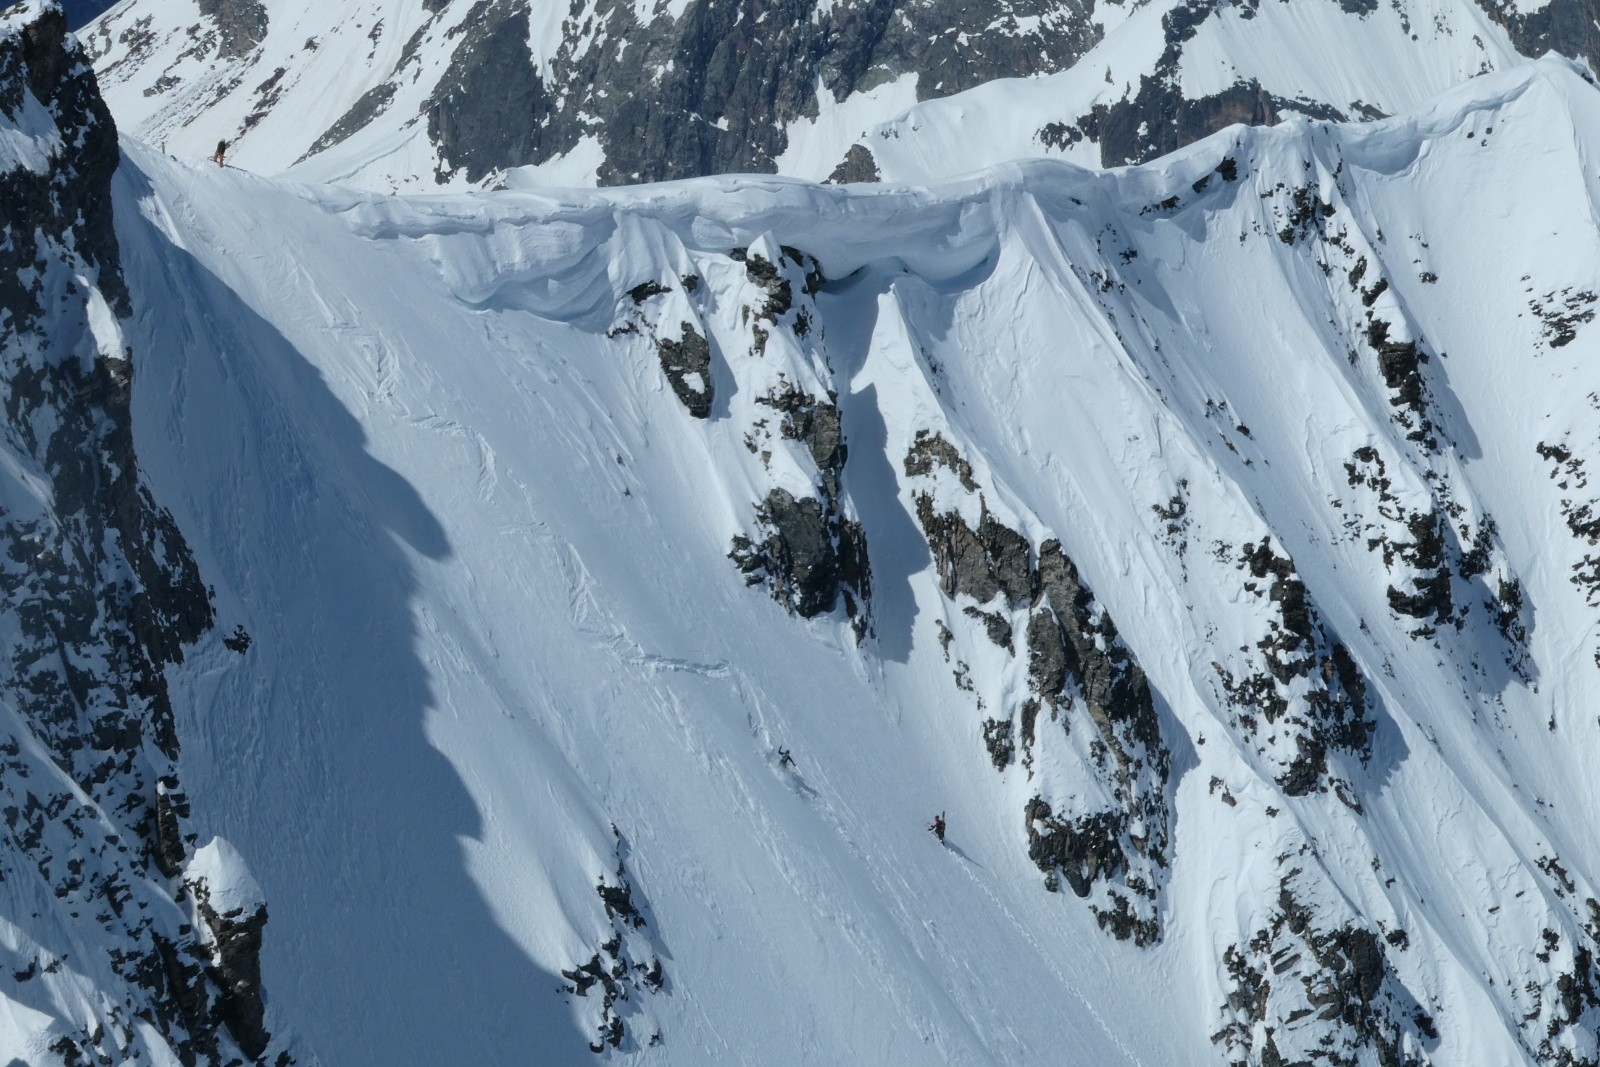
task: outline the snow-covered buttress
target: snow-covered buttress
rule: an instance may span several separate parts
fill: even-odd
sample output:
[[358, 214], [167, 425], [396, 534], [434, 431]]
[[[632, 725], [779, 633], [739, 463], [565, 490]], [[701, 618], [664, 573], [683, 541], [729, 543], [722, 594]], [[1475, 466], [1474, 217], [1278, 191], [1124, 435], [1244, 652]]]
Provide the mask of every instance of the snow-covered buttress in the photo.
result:
[[[3, 403], [0, 496], [0, 820], [0, 1056], [22, 1064], [219, 1064], [247, 1056], [286, 1065], [291, 1057], [269, 1048], [256, 952], [267, 911], [259, 903], [214, 911], [207, 906], [246, 873], [240, 861], [198, 874], [188, 865], [194, 843], [172, 698], [164, 673], [213, 628], [210, 597], [182, 534], [146, 489], [135, 453], [130, 410], [133, 369], [147, 354], [123, 333], [133, 309], [114, 228], [111, 184], [119, 159], [116, 132], [86, 60], [55, 4], [23, 3], [0, 12], [0, 386]], [[256, 931], [252, 943], [235, 944], [229, 935], [246, 924]]]

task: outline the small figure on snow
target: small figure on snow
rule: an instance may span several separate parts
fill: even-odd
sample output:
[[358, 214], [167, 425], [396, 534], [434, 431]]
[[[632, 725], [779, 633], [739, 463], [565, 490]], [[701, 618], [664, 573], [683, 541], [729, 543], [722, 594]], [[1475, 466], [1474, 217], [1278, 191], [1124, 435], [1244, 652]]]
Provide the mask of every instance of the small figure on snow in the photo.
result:
[[779, 764], [780, 768], [794, 768], [794, 760], [789, 750], [785, 747], [778, 747]]
[[945, 840], [946, 828], [944, 812], [942, 812], [935, 816], [929, 829], [937, 838], [942, 844]]
[[213, 157], [214, 162], [220, 167], [225, 165], [225, 157], [228, 146], [227, 140], [219, 140], [216, 151]]

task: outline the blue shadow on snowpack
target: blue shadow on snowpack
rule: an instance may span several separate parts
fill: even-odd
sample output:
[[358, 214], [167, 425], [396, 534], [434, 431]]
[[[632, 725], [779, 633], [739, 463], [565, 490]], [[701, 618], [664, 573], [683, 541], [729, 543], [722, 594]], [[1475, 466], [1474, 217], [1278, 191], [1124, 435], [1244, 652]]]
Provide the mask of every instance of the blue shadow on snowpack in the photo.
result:
[[462, 840], [481, 835], [482, 817], [457, 772], [425, 736], [425, 718], [435, 704], [412, 610], [417, 581], [401, 542], [432, 561], [451, 555], [445, 531], [410, 484], [367, 452], [363, 429], [294, 346], [195, 258], [170, 243], [137, 209], [152, 188], [126, 160], [117, 177], [117, 226], [137, 313], [129, 335], [136, 352], [135, 435], [156, 497], [173, 510], [217, 595], [220, 628], [242, 623], [255, 640], [246, 653], [207, 676], [179, 710], [183, 766], [200, 833], [225, 835], [239, 848], [264, 890], [270, 908], [262, 961], [269, 1024], [304, 1061], [327, 1064], [592, 1064], [593, 1058], [561, 993], [562, 979], [539, 966], [504, 932], [466, 868]]

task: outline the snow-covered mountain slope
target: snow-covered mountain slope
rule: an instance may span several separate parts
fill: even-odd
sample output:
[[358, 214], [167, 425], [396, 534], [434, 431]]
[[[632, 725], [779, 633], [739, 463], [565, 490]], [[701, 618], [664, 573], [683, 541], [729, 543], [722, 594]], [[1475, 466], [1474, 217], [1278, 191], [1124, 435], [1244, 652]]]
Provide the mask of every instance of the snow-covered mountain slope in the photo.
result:
[[[1505, 23], [1503, 14], [1460, 0], [1360, 4], [1335, 0], [1281, 0], [1219, 4], [1189, 0], [1154, 0], [1138, 9], [1070, 70], [1039, 78], [998, 80], [951, 98], [924, 102], [865, 131], [852, 149], [858, 164], [888, 180], [927, 180], [954, 176], [1011, 159], [1050, 155], [1091, 166], [1115, 166], [1152, 159], [1234, 123], [1272, 124], [1289, 115], [1345, 121], [1396, 115], [1471, 77], [1516, 66], [1551, 44]], [[1570, 53], [1589, 58], [1584, 48]]]
[[[119, 160], [89, 72], [52, 5], [27, 4], [0, 15], [0, 350], [4, 351], [7, 707], [0, 768], [0, 1057], [27, 1064], [638, 1062], [1592, 1064], [1600, 1062], [1600, 846], [1595, 845], [1600, 528], [1587, 465], [1596, 454], [1597, 89], [1554, 58], [1474, 80], [1407, 118], [1353, 128], [1306, 122], [1228, 131], [1148, 166], [1108, 174], [1042, 160], [927, 190], [734, 177], [607, 192], [378, 196], [182, 162], [132, 140]], [[923, 829], [938, 811], [950, 819], [944, 847]]]
[[[305, 1063], [546, 1063], [608, 1058], [677, 1063], [1595, 1064], [1600, 1061], [1600, 845], [1596, 522], [1596, 210], [1600, 93], [1567, 62], [1550, 59], [1472, 81], [1409, 117], [1354, 128], [1303, 121], [1224, 132], [1149, 166], [1102, 173], [1042, 160], [933, 189], [820, 186], [774, 178], [726, 178], [614, 191], [395, 197], [279, 182], [127, 144], [114, 199], [133, 307], [135, 433], [145, 471], [189, 540], [237, 652], [208, 646], [169, 671], [196, 831], [237, 845], [273, 912], [261, 956], [269, 1025]], [[951, 826], [944, 848], [924, 828], [941, 810]]]
[[1077, 0], [1012, 0], [996, 5], [939, 0], [840, 3], [797, 0], [775, 6], [718, 0], [678, 0], [654, 5], [602, 0], [573, 5], [545, 0], [362, 0], [314, 5], [300, 0], [155, 0], [120, 4], [86, 35], [123, 128], [184, 155], [210, 154], [218, 138], [235, 140], [239, 165], [264, 173], [280, 172], [311, 155], [300, 177], [359, 179], [371, 186], [480, 183], [508, 166], [544, 164], [551, 177], [569, 183], [616, 183], [768, 168], [785, 146], [785, 126], [839, 95], [886, 118], [922, 96], [945, 95], [1002, 76], [1063, 69], [1100, 35], [1088, 7]]
[[111, 183], [119, 158], [115, 133], [83, 53], [68, 37], [60, 9], [29, 3], [0, 11], [0, 399], [0, 544], [0, 820], [0, 1057], [7, 1065], [238, 1062], [240, 1056], [287, 1065], [263, 1028], [256, 950], [267, 915], [260, 901], [239, 895], [249, 873], [225, 840], [198, 846], [184, 789], [173, 704], [163, 671], [213, 628], [209, 596], [181, 534], [142, 483], [130, 425], [130, 374], [144, 355], [121, 332], [132, 305], [113, 228]]
[[1499, 4], [1469, 0], [1129, 0], [956, 3], [939, 0], [799, 0], [774, 6], [734, 0], [682, 0], [654, 5], [592, 0], [571, 7], [548, 0], [359, 0], [336, 5], [287, 0], [125, 0], [86, 34], [112, 109], [125, 130], [184, 157], [210, 157], [219, 138], [233, 141], [236, 164], [255, 171], [378, 189], [498, 184], [505, 168], [529, 167], [522, 179], [544, 185], [614, 184], [739, 171], [773, 171], [812, 179], [917, 181], [952, 176], [1011, 159], [1064, 154], [1076, 162], [1113, 165], [1152, 158], [1236, 122], [1270, 123], [1287, 114], [1356, 120], [1408, 110], [1460, 81], [1553, 51], [1593, 62], [1600, 54], [1600, 13], [1591, 0]]

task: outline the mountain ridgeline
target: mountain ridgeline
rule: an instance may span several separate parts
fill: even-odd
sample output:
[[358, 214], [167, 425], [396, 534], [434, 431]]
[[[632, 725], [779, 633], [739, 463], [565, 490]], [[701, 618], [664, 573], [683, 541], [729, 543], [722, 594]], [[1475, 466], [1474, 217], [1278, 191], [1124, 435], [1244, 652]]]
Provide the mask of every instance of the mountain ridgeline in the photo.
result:
[[269, 1062], [257, 951], [266, 914], [263, 906], [211, 907], [238, 872], [237, 864], [203, 872], [191, 864], [197, 844], [181, 772], [181, 746], [165, 671], [212, 631], [215, 618], [208, 591], [183, 536], [143, 482], [132, 436], [132, 375], [144, 354], [124, 344], [120, 323], [134, 313], [113, 223], [111, 184], [120, 159], [115, 128], [84, 57], [56, 7], [23, 4], [0, 14], [0, 123], [10, 135], [0, 150], [0, 190], [6, 238], [0, 252], [0, 394], [4, 400], [3, 579], [5, 723], [0, 728], [0, 813], [9, 834], [0, 855], [0, 911], [7, 923], [0, 988], [12, 1020], [0, 1044], [16, 1063], [149, 1063], [159, 1054], [188, 1063], [221, 1063], [243, 1055]]
[[1063, 70], [1097, 38], [1086, 5], [1034, 0], [1006, 5], [1005, 12], [950, 0], [820, 4], [810, 0], [792, 0], [774, 5], [722, 0], [685, 4], [676, 15], [641, 19], [637, 5], [611, 0], [575, 9], [542, 70], [535, 67], [528, 49], [529, 0], [476, 0], [460, 24], [468, 28], [427, 107], [428, 132], [441, 157], [441, 178], [459, 169], [470, 182], [507, 167], [547, 162], [598, 132], [606, 157], [596, 176], [605, 185], [770, 169], [787, 146], [788, 123], [816, 115], [818, 90], [842, 99], [911, 74], [923, 96], [949, 95], [994, 79]]
[[[546, 6], [526, 0], [436, 0], [399, 10], [373, 0], [317, 12], [291, 0], [203, 0], [193, 16], [152, 0], [136, 0], [91, 24], [85, 36], [123, 121], [144, 139], [201, 156], [221, 137], [234, 142], [239, 162], [257, 171], [349, 180], [381, 188], [499, 184], [508, 170], [531, 168], [547, 183], [612, 185], [738, 172], [780, 172], [833, 181], [908, 180], [1022, 156], [1057, 155], [1110, 166], [1149, 160], [1234, 123], [1272, 124], [1289, 115], [1353, 121], [1396, 113], [1461, 80], [1553, 51], [1590, 62], [1600, 59], [1594, 0], [1556, 0], [1535, 9], [1466, 0], [1116, 0], [1047, 0], [970, 4], [931, 0], [783, 0], [677, 0], [652, 6], [612, 0]], [[949, 97], [950, 108], [914, 107]]]

